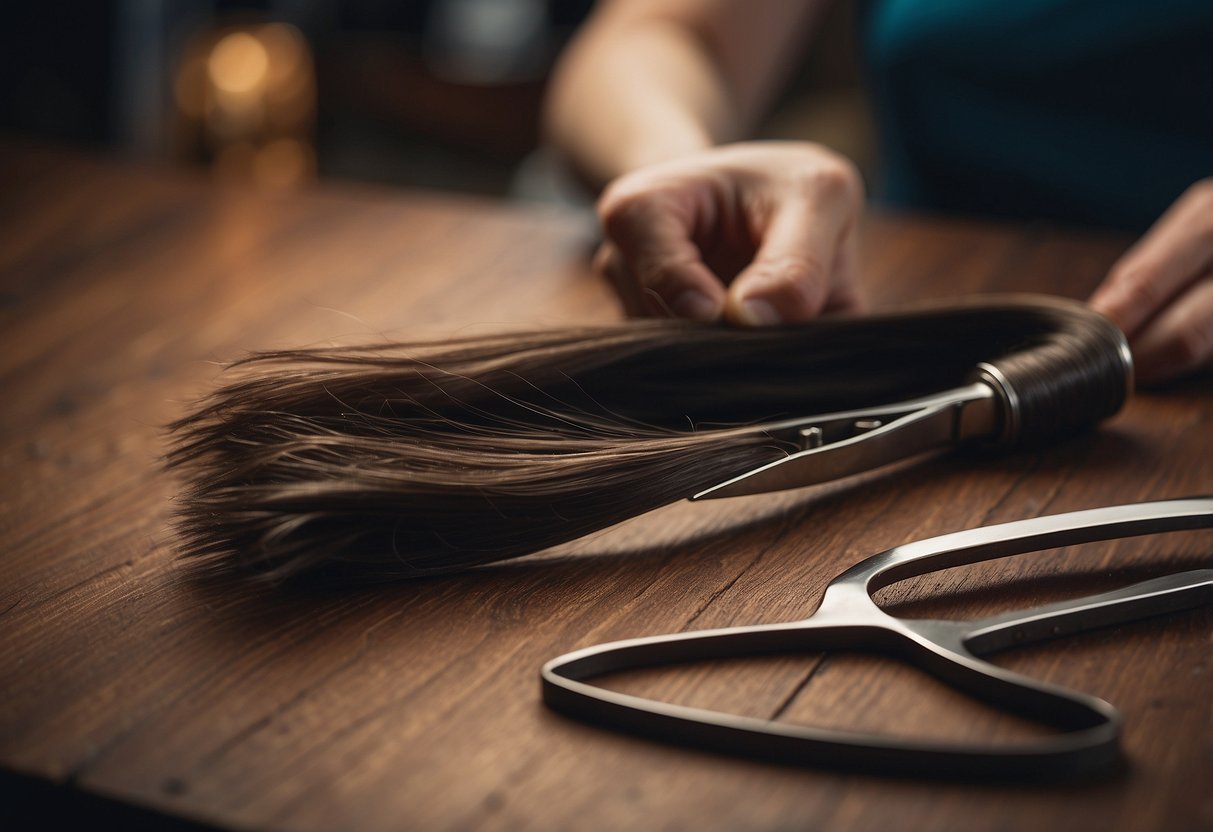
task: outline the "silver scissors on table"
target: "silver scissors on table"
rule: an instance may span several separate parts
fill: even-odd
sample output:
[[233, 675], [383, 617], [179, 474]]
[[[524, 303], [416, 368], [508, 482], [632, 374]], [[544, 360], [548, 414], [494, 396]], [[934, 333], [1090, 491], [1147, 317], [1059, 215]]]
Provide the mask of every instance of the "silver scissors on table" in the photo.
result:
[[[806, 620], [635, 638], [582, 649], [551, 660], [540, 671], [544, 703], [565, 715], [648, 737], [771, 761], [912, 776], [1009, 779], [1072, 776], [1110, 768], [1119, 762], [1120, 714], [1102, 699], [1029, 678], [989, 663], [978, 657], [1004, 649], [1213, 602], [1213, 568], [1174, 573], [1113, 591], [971, 621], [912, 619], [893, 617], [874, 603], [873, 593], [895, 582], [943, 569], [1050, 548], [1148, 534], [1213, 527], [1213, 497], [1195, 497], [1084, 510], [962, 531], [899, 546], [863, 560], [831, 580], [816, 611]], [[1057, 729], [1056, 734], [1008, 746], [910, 739], [790, 724], [671, 704], [609, 690], [588, 681], [598, 675], [642, 667], [761, 654], [841, 650], [889, 653], [927, 671], [952, 686], [1004, 710], [1035, 719]]]

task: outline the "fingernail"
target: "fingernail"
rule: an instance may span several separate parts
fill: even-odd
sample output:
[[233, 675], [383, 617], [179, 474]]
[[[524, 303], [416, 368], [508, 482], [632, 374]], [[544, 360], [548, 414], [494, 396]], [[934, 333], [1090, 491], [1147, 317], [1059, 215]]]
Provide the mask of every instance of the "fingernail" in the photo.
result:
[[719, 304], [705, 294], [697, 290], [689, 289], [682, 292], [675, 297], [670, 306], [671, 310], [677, 317], [700, 321], [713, 321], [719, 316], [720, 312]]
[[743, 324], [757, 326], [777, 324], [781, 322], [781, 317], [772, 304], [768, 301], [761, 299], [751, 299], [742, 302], [739, 307], [739, 316]]

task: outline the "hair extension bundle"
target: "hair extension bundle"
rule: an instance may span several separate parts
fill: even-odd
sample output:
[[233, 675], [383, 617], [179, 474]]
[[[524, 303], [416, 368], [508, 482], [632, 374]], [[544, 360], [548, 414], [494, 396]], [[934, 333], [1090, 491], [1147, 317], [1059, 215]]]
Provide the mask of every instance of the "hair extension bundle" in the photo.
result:
[[801, 417], [879, 405], [948, 390], [980, 376], [998, 392], [1000, 442], [1012, 446], [1072, 433], [1118, 411], [1130, 385], [1127, 346], [1115, 326], [1076, 302], [1020, 296], [858, 318], [828, 318], [793, 327], [742, 329], [675, 321], [655, 321], [360, 348], [291, 350], [255, 354], [228, 369], [236, 377], [172, 427], [170, 462], [188, 481], [177, 518], [186, 553], [280, 577], [321, 570], [355, 580], [423, 575], [522, 555], [581, 536], [688, 496], [804, 450], [770, 425]]

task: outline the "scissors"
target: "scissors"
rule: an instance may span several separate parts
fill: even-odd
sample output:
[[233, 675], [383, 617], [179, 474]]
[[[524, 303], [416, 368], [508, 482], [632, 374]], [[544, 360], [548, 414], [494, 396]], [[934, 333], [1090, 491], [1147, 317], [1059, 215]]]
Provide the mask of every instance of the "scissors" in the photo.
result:
[[[1075, 776], [1110, 769], [1119, 762], [1120, 715], [1112, 705], [1098, 698], [1026, 677], [978, 658], [1003, 649], [1169, 612], [1193, 608], [1213, 601], [1213, 568], [1171, 574], [1108, 592], [970, 621], [898, 618], [882, 610], [871, 597], [877, 590], [899, 581], [943, 569], [1050, 548], [1148, 534], [1213, 527], [1213, 497], [1195, 497], [1091, 509], [971, 529], [899, 546], [868, 558], [841, 573], [828, 584], [816, 612], [801, 621], [686, 632], [612, 642], [572, 652], [547, 662], [540, 672], [545, 704], [568, 716], [647, 737], [775, 762], [922, 777], [1020, 779]], [[1009, 745], [922, 740], [790, 724], [677, 705], [608, 690], [588, 681], [598, 675], [643, 667], [748, 655], [856, 649], [895, 655], [956, 688], [1008, 712], [1033, 718], [1058, 730], [1046, 737]]]

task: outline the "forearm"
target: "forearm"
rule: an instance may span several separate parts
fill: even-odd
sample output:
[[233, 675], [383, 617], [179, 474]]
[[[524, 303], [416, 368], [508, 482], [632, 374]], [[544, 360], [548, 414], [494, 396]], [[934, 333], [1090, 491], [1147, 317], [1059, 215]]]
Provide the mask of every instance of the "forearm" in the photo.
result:
[[617, 2], [600, 9], [566, 52], [554, 75], [545, 112], [547, 134], [591, 183], [599, 186], [628, 171], [741, 138], [749, 131], [782, 77], [792, 44], [798, 43], [812, 3], [747, 3], [643, 0], [637, 3]]
[[702, 45], [680, 28], [656, 20], [612, 21], [586, 32], [557, 69], [545, 114], [550, 137], [592, 184], [599, 186], [632, 169], [694, 152], [732, 138], [738, 131], [740, 117]]

